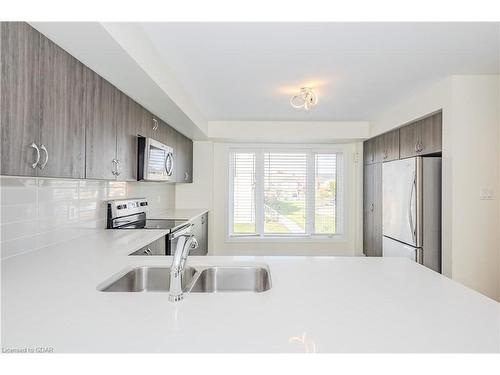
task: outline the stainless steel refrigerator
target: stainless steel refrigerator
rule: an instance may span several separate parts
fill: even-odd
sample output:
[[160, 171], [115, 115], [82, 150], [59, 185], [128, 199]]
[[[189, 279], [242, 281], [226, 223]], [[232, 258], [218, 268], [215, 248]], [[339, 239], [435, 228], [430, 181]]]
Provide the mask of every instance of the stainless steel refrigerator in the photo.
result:
[[383, 256], [396, 257], [406, 257], [416, 261], [433, 270], [441, 273], [441, 157], [415, 157], [384, 163], [382, 171], [383, 217]]

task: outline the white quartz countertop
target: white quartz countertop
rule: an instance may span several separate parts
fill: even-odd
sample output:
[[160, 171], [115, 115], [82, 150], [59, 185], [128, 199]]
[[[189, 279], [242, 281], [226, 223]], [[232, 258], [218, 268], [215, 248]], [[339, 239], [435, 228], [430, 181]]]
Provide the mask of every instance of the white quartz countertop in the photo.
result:
[[186, 220], [192, 220], [205, 213], [208, 212], [208, 209], [165, 209], [167, 210], [154, 211], [146, 215], [150, 219], [165, 219]]
[[189, 293], [183, 301], [171, 304], [166, 293], [107, 293], [96, 290], [97, 285], [128, 267], [146, 265], [170, 265], [171, 257], [128, 257], [129, 253], [166, 233], [160, 230], [89, 230], [89, 235], [75, 241], [7, 259], [2, 262], [2, 349], [52, 347], [55, 352], [406, 352], [499, 352], [500, 314], [498, 303], [408, 260], [392, 258], [328, 257], [190, 257], [187, 265], [267, 264], [271, 272], [272, 288], [265, 293]]

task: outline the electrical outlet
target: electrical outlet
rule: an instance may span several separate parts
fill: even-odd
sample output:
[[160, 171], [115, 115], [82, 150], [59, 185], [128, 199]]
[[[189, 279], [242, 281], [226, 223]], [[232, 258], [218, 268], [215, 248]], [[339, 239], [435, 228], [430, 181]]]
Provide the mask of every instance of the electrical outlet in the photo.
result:
[[481, 188], [480, 189], [479, 196], [480, 200], [492, 200], [494, 199], [493, 194], [493, 189], [484, 187], [483, 187]]

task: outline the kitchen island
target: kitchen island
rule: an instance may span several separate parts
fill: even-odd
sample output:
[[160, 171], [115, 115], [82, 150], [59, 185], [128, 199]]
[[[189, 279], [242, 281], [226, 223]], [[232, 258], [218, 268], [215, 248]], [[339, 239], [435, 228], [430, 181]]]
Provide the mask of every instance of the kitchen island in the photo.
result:
[[89, 230], [87, 235], [77, 240], [2, 260], [2, 347], [4, 352], [14, 349], [45, 347], [53, 348], [54, 352], [500, 352], [500, 304], [409, 260], [397, 258], [333, 257], [252, 257], [216, 256], [188, 258], [188, 266], [205, 265], [268, 265], [271, 274], [272, 288], [264, 293], [190, 293], [179, 303], [168, 302], [168, 293], [105, 293], [95, 289], [99, 284], [128, 267], [149, 265], [170, 267], [171, 257], [126, 256], [131, 252], [167, 233], [161, 230]]

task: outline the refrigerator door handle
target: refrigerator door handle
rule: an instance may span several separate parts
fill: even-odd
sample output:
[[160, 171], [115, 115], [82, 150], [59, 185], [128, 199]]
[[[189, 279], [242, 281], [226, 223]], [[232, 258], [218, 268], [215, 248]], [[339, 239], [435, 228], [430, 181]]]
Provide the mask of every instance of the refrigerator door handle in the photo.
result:
[[412, 183], [411, 186], [409, 198], [409, 201], [408, 216], [410, 228], [414, 244], [415, 242], [416, 244], [416, 231], [414, 226], [413, 217], [413, 212], [412, 208], [413, 204], [413, 197], [414, 191], [416, 187], [416, 178], [414, 178]]

